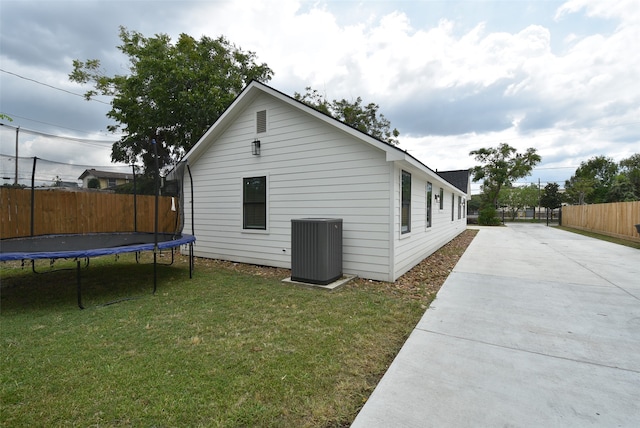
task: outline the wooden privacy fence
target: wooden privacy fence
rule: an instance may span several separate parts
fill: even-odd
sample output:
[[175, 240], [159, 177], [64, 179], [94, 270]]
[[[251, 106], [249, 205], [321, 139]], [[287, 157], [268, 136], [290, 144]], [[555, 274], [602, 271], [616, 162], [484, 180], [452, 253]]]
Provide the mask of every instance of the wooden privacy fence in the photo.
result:
[[640, 223], [640, 201], [624, 202], [600, 204], [567, 206], [562, 208], [562, 225], [565, 226], [604, 234], [620, 238], [633, 240], [640, 242], [640, 236], [636, 230], [635, 225]]
[[[36, 189], [34, 193], [34, 235], [131, 232], [136, 230], [134, 222], [134, 195], [114, 194], [95, 192], [76, 192]], [[0, 189], [1, 215], [1, 239], [31, 236], [31, 207], [32, 191], [28, 189], [4, 188]], [[137, 232], [154, 232], [155, 214], [155, 196], [139, 195], [136, 198], [137, 212]], [[159, 197], [158, 210], [158, 232], [175, 233], [179, 218], [178, 198], [174, 200], [176, 210], [172, 211], [172, 197]]]

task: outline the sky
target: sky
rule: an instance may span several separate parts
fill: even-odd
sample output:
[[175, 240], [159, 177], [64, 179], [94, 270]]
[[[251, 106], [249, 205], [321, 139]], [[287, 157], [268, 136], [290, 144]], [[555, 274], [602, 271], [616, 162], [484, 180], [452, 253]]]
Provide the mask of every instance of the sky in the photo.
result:
[[[405, 1], [295, 0], [185, 1], [0, 0], [0, 111], [14, 119], [0, 127], [0, 160], [2, 183], [14, 182], [17, 126], [20, 181], [31, 177], [32, 157], [57, 162], [40, 179], [74, 181], [85, 168], [110, 169], [110, 145], [120, 137], [107, 132], [110, 99], [102, 96], [88, 102], [80, 95], [90, 88], [68, 81], [73, 59], [100, 59], [104, 71], [110, 75], [128, 73], [128, 59], [118, 50], [120, 25], [149, 37], [164, 33], [176, 40], [182, 32], [198, 39], [204, 35], [214, 38], [222, 35], [242, 50], [255, 52], [258, 62], [267, 64], [275, 73], [269, 85], [286, 94], [304, 93], [307, 86], [319, 91], [328, 99], [362, 100], [379, 104], [379, 111], [400, 131], [399, 146], [435, 171], [465, 169], [478, 164], [468, 152], [507, 143], [521, 152], [532, 146], [543, 159], [529, 177], [518, 180], [517, 184], [557, 182], [562, 186], [580, 164], [595, 156], [607, 156], [616, 162], [640, 152], [640, 9], [635, 0], [468, 0], [464, 1], [422, 0]], [[472, 183], [472, 193], [477, 193], [481, 183]], [[78, 165], [72, 170], [60, 164]]]

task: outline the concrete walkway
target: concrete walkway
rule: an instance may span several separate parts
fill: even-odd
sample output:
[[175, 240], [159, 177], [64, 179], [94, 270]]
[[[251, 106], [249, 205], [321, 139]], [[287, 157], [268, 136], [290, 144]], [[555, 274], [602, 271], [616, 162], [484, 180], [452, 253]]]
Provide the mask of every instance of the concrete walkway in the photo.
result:
[[640, 250], [630, 248], [535, 224], [518, 224], [494, 228], [482, 228], [455, 268], [352, 425], [357, 427], [640, 427]]

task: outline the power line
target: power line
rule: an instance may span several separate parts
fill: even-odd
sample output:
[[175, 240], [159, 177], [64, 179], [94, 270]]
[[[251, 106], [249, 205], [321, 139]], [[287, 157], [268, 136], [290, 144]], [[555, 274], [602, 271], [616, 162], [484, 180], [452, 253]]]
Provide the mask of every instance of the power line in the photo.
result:
[[110, 105], [110, 103], [100, 100], [93, 98], [87, 98], [82, 94], [75, 93], [68, 90], [56, 87], [46, 83], [41, 82], [37, 80], [30, 78], [2, 69], [0, 71], [31, 82], [44, 86], [69, 94], [83, 98], [83, 99], [97, 102], [108, 105]]
[[[101, 166], [92, 165], [76, 164], [45, 159], [36, 156], [38, 162], [41, 166], [43, 161], [49, 164], [63, 165], [74, 168], [96, 169], [101, 170], [117, 172], [125, 168], [131, 169], [131, 165], [122, 163], [118, 164], [107, 165]], [[0, 161], [2, 158], [14, 160], [16, 155], [11, 155], [0, 153]], [[24, 161], [28, 160], [33, 161], [34, 157], [32, 156], [28, 157], [18, 156], [18, 160]]]
[[98, 147], [104, 147], [100, 144], [114, 144], [115, 141], [111, 140], [100, 140], [86, 139], [64, 136], [57, 135], [45, 133], [40, 131], [30, 130], [22, 127], [18, 127], [1, 123], [0, 122], [0, 126], [2, 126], [13, 129], [18, 129], [22, 132], [29, 133], [29, 134], [38, 135], [50, 138], [54, 138], [83, 143], [89, 144]]
[[14, 113], [13, 113], [5, 111], [1, 112], [12, 118], [18, 118], [33, 122], [56, 127], [73, 131], [85, 133], [89, 133], [86, 131], [74, 128], [67, 127], [60, 125], [54, 124], [47, 122], [37, 120], [22, 116], [14, 114]]

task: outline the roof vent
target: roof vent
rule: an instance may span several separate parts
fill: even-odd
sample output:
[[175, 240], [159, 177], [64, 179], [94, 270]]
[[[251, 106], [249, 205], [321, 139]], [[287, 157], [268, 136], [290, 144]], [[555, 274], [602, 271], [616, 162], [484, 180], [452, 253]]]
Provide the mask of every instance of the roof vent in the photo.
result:
[[259, 133], [264, 133], [267, 131], [266, 114], [266, 110], [261, 110], [263, 111], [258, 111], [256, 117], [256, 132]]

